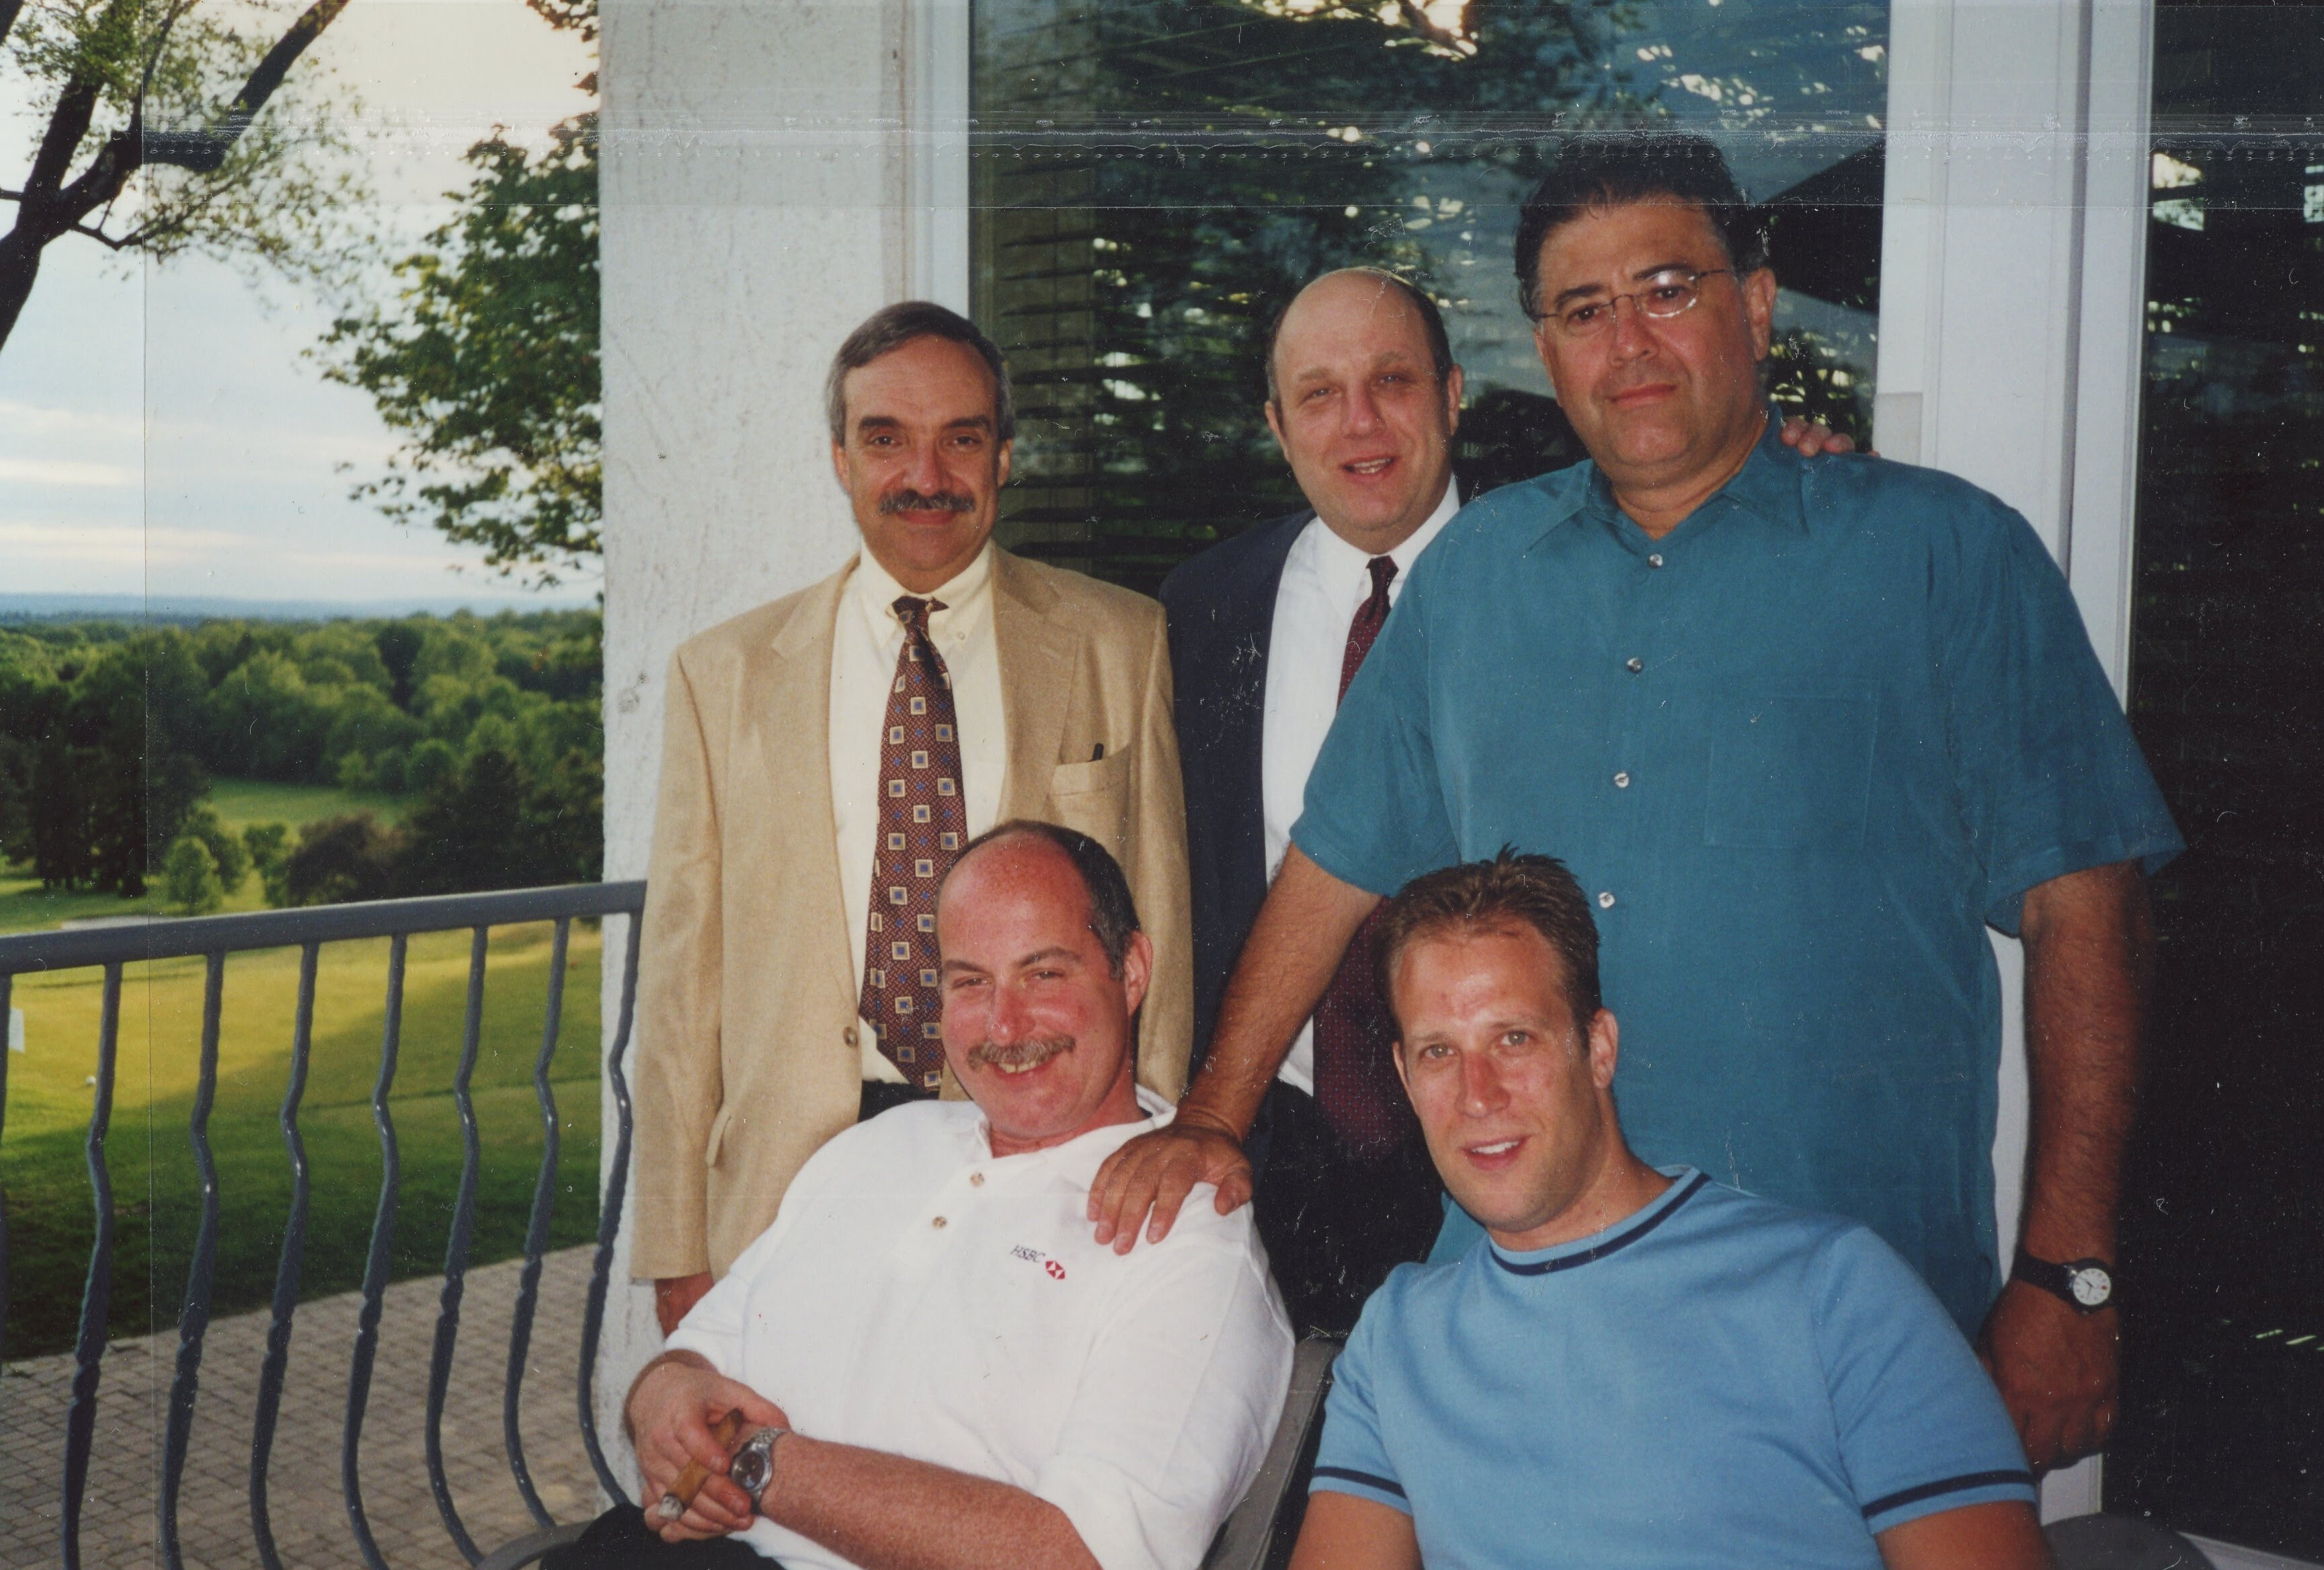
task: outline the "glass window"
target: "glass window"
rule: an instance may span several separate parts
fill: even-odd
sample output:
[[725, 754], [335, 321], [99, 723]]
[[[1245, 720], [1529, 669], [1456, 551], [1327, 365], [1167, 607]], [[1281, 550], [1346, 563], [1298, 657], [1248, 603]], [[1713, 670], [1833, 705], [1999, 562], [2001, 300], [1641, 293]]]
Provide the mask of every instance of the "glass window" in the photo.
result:
[[1315, 272], [1357, 262], [1397, 268], [1435, 293], [1469, 380], [1459, 463], [1470, 492], [1573, 462], [1582, 454], [1552, 402], [1515, 296], [1511, 249], [1519, 205], [1564, 133], [1609, 125], [1682, 126], [1719, 135], [1748, 197], [1777, 208], [1778, 342], [1771, 375], [1778, 397], [1867, 440], [1871, 425], [1888, 10], [1879, 0], [1757, 5], [1640, 0], [1546, 5], [1403, 3], [1358, 7], [1317, 0], [979, 0], [973, 8], [973, 290], [975, 315], [1010, 356], [1023, 411], [1005, 543], [1145, 588], [1201, 546], [1301, 504], [1264, 425], [1258, 337], [1290, 293]]
[[2190, 848], [2154, 882], [2161, 951], [2142, 1123], [2126, 1198], [2125, 1407], [2106, 1473], [2108, 1507], [2253, 1546], [2324, 1560], [2324, 1193], [2317, 1164], [2324, 1058], [2317, 1050], [2324, 939], [2324, 821], [2314, 803], [2324, 757], [2324, 131], [2314, 117], [2316, 81], [2324, 77], [2324, 13], [2312, 8], [2165, 5], [2157, 20], [2131, 708], [2138, 734]]

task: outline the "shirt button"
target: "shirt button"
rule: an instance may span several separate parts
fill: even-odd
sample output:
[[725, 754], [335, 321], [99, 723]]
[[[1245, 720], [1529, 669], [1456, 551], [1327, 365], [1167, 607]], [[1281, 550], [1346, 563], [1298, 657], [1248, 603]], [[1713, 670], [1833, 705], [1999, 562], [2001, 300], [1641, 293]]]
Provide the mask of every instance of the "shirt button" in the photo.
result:
[[969, 1181], [973, 1187], [980, 1187], [985, 1182], [984, 1176], [979, 1172], [971, 1174]]
[[[1610, 909], [1616, 904], [1616, 896], [1610, 891], [1600, 891], [1597, 897], [1598, 902], [1601, 909]], [[939, 1217], [937, 1224], [942, 1225], [942, 1219]]]
[[1665, 564], [1665, 558], [1659, 553], [1649, 554], [1646, 559], [1650, 568], [1661, 568]]
[[1612, 781], [1617, 789], [1628, 789], [1630, 783], [1630, 775], [1626, 771], [1618, 771], [1612, 776]]
[[1625, 661], [1625, 668], [1633, 674], [1641, 673], [1645, 668], [1645, 663], [1642, 658], [1634, 656]]
[[[936, 1229], [942, 1229], [947, 1225], [947, 1218], [942, 1215], [937, 1215], [932, 1219], [931, 1226]], [[1606, 901], [1610, 903], [1610, 896], [1601, 896]]]

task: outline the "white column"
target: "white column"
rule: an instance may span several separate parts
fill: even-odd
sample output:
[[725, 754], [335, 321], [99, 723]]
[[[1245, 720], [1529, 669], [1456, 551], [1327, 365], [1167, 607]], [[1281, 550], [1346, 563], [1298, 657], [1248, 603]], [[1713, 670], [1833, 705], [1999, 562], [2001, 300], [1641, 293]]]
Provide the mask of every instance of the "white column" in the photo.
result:
[[[855, 530], [831, 466], [822, 388], [830, 357], [848, 331], [879, 306], [921, 292], [964, 306], [966, 293], [965, 161], [953, 190], [918, 150], [960, 134], [966, 107], [966, 0], [605, 0], [603, 11], [603, 262], [605, 452], [605, 876], [645, 876], [658, 774], [663, 675], [671, 651], [691, 633], [825, 577], [855, 548]], [[625, 1220], [598, 1374], [600, 1427], [619, 1471], [629, 1464], [619, 1440], [618, 1403], [633, 1372], [660, 1344], [647, 1287], [627, 1285]], [[610, 1045], [619, 998], [618, 930], [609, 930], [604, 1013]], [[608, 1083], [603, 1117], [608, 1160], [616, 1121]], [[631, 1054], [652, 1049], [648, 1021], [641, 1021]]]

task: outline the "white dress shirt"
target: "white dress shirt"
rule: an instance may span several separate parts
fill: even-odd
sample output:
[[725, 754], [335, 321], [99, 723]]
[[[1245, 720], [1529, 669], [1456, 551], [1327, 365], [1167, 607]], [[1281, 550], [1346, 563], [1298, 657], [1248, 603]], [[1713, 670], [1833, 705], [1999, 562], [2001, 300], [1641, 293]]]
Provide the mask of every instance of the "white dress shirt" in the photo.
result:
[[[836, 623], [830, 690], [828, 753], [841, 888], [850, 924], [855, 984], [862, 986], [869, 901], [881, 817], [879, 789], [887, 707], [905, 635], [892, 603], [908, 593], [867, 551], [860, 553], [843, 591]], [[930, 596], [946, 607], [930, 614], [930, 636], [950, 675], [962, 759], [966, 831], [972, 838], [995, 824], [1009, 764], [1001, 680], [992, 616], [992, 545], [988, 543], [970, 565]], [[903, 1076], [879, 1050], [875, 1032], [859, 1020], [859, 1048], [864, 1078], [903, 1084]]]
[[[1372, 592], [1368, 555], [1337, 535], [1319, 517], [1311, 520], [1288, 550], [1276, 598], [1268, 653], [1262, 726], [1263, 826], [1270, 883], [1282, 866], [1303, 802], [1306, 782], [1337, 710], [1341, 671], [1351, 621]], [[1412, 535], [1388, 554], [1398, 569], [1389, 586], [1391, 605], [1400, 596], [1414, 562], [1460, 508], [1457, 484], [1449, 484], [1437, 506]], [[1302, 1025], [1277, 1076], [1304, 1092], [1314, 1094], [1313, 1020]]]
[[[687, 1316], [668, 1344], [694, 1352], [782, 1408], [798, 1434], [909, 1457], [1011, 1484], [1060, 1508], [1103, 1570], [1193, 1570], [1259, 1467], [1287, 1389], [1294, 1342], [1246, 1205], [1221, 1217], [1198, 1188], [1167, 1241], [1120, 1255], [1095, 1242], [1084, 1208], [1098, 1165], [1130, 1138], [1169, 1121], [1168, 1104], [1140, 1088], [1145, 1120], [1106, 1127], [1047, 1150], [994, 1159], [982, 1114], [973, 1103], [927, 1101], [899, 1107], [839, 1133], [811, 1159], [788, 1190], [776, 1220]], [[756, 1550], [798, 1570], [844, 1570], [846, 1560], [762, 1517], [743, 1536]]]

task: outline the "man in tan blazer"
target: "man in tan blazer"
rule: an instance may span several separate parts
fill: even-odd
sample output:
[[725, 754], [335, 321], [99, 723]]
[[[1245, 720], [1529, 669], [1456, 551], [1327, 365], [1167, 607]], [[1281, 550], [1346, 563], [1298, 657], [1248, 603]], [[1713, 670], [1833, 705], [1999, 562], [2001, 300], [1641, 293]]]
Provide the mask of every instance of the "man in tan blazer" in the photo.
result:
[[1154, 981], [1139, 1019], [1139, 1079], [1174, 1101], [1182, 1089], [1191, 1038], [1191, 943], [1183, 801], [1162, 607], [1142, 596], [1001, 551], [990, 540], [1011, 455], [1014, 410], [999, 350], [969, 322], [940, 306], [911, 301], [879, 311], [842, 345], [828, 384], [835, 469], [849, 494], [865, 549], [833, 578], [695, 636], [673, 656], [641, 956], [633, 1274], [654, 1279], [665, 1332], [771, 1221], [787, 1184], [810, 1154], [841, 1129], [904, 1099], [956, 1092], [934, 1048], [933, 888], [962, 844], [999, 820], [1035, 817], [1076, 828], [1102, 841], [1124, 866], [1156, 949]]

